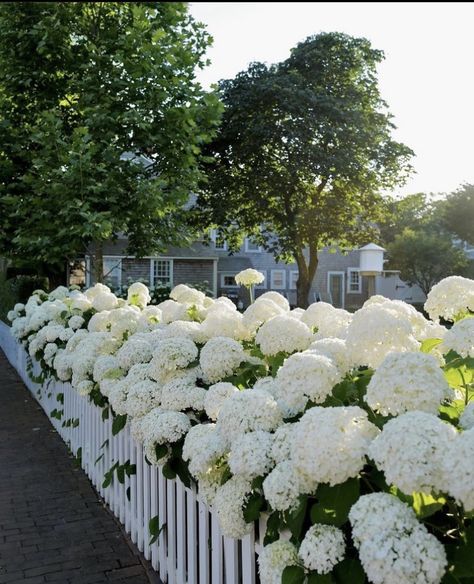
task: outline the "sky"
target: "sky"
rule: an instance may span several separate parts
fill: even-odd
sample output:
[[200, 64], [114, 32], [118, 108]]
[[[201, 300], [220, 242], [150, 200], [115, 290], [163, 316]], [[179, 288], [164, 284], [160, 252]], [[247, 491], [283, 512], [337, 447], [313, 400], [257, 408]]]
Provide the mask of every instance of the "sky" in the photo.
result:
[[197, 74], [200, 81], [206, 88], [220, 79], [233, 77], [254, 61], [273, 63], [286, 59], [292, 47], [310, 35], [335, 31], [369, 39], [374, 47], [384, 51], [385, 59], [378, 69], [381, 95], [388, 104], [397, 128], [393, 137], [409, 146], [416, 154], [412, 162], [416, 172], [404, 187], [397, 189], [396, 193], [402, 195], [418, 192], [435, 193], [451, 192], [466, 182], [474, 183], [474, 2], [427, 2], [374, 2], [337, 3], [315, 2], [191, 2], [190, 13], [205, 25], [215, 41], [208, 53], [212, 65]]

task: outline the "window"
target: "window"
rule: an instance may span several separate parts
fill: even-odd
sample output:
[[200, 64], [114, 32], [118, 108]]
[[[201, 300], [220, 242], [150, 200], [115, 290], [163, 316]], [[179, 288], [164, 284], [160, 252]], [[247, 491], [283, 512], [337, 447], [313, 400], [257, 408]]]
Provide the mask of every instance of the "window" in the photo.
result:
[[152, 283], [153, 287], [166, 286], [172, 287], [172, 260], [166, 260], [156, 259], [152, 260], [153, 264], [152, 275]]
[[289, 288], [292, 290], [296, 290], [297, 288], [297, 282], [299, 274], [300, 273], [296, 270], [292, 270], [291, 272], [290, 270], [290, 283]]
[[231, 273], [227, 273], [225, 274], [221, 274], [220, 280], [221, 286], [221, 288], [226, 288], [237, 287], [237, 283], [235, 281], [235, 274]]
[[262, 251], [260, 246], [254, 242], [251, 238], [246, 238], [245, 241], [245, 252], [248, 252], [259, 253]]
[[114, 290], [118, 290], [121, 286], [122, 266], [122, 259], [115, 257], [103, 257], [103, 272], [104, 282], [108, 285]]
[[214, 243], [214, 248], [218, 250], [227, 250], [227, 244], [224, 238], [220, 235], [219, 230], [215, 229], [214, 228], [211, 232], [211, 238]]
[[286, 270], [282, 270], [278, 269], [279, 270], [271, 270], [271, 288], [277, 290], [281, 290], [286, 288]]
[[361, 289], [361, 281], [360, 272], [358, 268], [348, 268], [348, 273], [347, 286], [348, 284], [347, 293], [356, 293], [360, 294], [362, 290]]

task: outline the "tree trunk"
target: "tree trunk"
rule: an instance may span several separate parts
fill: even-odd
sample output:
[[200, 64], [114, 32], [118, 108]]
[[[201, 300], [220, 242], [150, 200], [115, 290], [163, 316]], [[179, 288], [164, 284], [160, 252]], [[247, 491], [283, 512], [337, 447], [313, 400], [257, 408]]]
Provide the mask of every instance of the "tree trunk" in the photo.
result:
[[306, 309], [311, 302], [309, 298], [309, 295], [316, 272], [318, 264], [318, 247], [317, 243], [314, 243], [309, 246], [309, 263], [307, 263], [302, 248], [295, 253], [295, 257], [298, 268], [297, 295], [297, 306]]
[[93, 283], [103, 283], [103, 247], [102, 242], [96, 242], [94, 246], [94, 251], [91, 255], [91, 261], [92, 263], [91, 268], [91, 272], [93, 279]]

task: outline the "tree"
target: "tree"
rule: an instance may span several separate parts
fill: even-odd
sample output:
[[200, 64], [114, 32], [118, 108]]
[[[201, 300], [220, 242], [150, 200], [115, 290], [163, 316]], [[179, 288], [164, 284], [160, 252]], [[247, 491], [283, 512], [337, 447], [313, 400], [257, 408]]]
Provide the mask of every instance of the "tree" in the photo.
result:
[[448, 195], [442, 207], [443, 219], [444, 224], [449, 231], [457, 235], [462, 240], [474, 246], [474, 185], [466, 184], [455, 192]]
[[201, 25], [193, 21], [184, 2], [69, 2], [13, 3], [0, 4], [0, 252], [11, 257], [27, 257], [51, 263], [60, 263], [86, 253], [93, 255], [96, 279], [102, 279], [102, 243], [123, 233], [128, 236], [130, 252], [140, 256], [156, 250], [165, 243], [177, 242], [183, 235], [182, 208], [201, 176], [199, 161], [202, 145], [211, 138], [219, 120], [220, 108], [216, 95], [204, 92], [194, 77], [196, 68], [205, 66], [204, 53], [211, 40]]
[[231, 247], [237, 246], [239, 232], [253, 235], [256, 241], [280, 259], [298, 264], [297, 304], [304, 307], [308, 302], [308, 293], [318, 265], [318, 250], [334, 243], [344, 246], [358, 245], [373, 236], [373, 223], [379, 212], [380, 190], [404, 181], [410, 170], [408, 161], [412, 154], [411, 149], [391, 139], [393, 124], [378, 90], [375, 67], [383, 58], [383, 53], [372, 48], [369, 41], [337, 33], [323, 33], [309, 38], [297, 46], [286, 61], [272, 66], [255, 63], [235, 78], [220, 82], [220, 93], [225, 109], [219, 134], [207, 150], [209, 160], [206, 166], [208, 182], [202, 186], [198, 202], [200, 223], [207, 221], [221, 227]]
[[395, 240], [396, 236], [401, 234], [406, 228], [411, 229], [416, 231], [420, 229], [440, 231], [441, 226], [440, 213], [438, 212], [437, 203], [433, 203], [428, 195], [421, 193], [416, 193], [401, 198], [389, 197], [384, 200], [385, 213], [378, 224], [382, 244], [387, 245]]
[[426, 295], [431, 290], [432, 286], [445, 277], [462, 274], [469, 264], [467, 257], [460, 249], [454, 246], [450, 237], [442, 234], [423, 230], [416, 231], [406, 228], [402, 233], [397, 235], [392, 243], [388, 244], [388, 253], [390, 266], [400, 271], [400, 278], [411, 285], [417, 284]]

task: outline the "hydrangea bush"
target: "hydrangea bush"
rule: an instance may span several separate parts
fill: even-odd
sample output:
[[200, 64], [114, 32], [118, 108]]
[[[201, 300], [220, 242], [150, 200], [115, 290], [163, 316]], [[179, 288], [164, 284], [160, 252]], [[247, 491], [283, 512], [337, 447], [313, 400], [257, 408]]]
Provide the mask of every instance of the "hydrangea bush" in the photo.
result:
[[[402, 584], [471, 583], [474, 573], [474, 281], [452, 276], [434, 286], [425, 305], [431, 321], [407, 304], [374, 295], [354, 315], [319, 301], [305, 310], [291, 310], [286, 299], [274, 291], [263, 294], [241, 315], [227, 298], [212, 299], [182, 284], [176, 287], [165, 302], [151, 308], [149, 290], [140, 282], [129, 287], [127, 299], [118, 299], [106, 286], [98, 284], [84, 292], [60, 287], [49, 294], [37, 290], [24, 305], [16, 305], [9, 315], [14, 335], [41, 366], [44, 376], [70, 382], [75, 390], [114, 417], [114, 432], [129, 424], [133, 438], [143, 444], [148, 463], [161, 466], [166, 478], [179, 477], [187, 486], [195, 481], [200, 496], [218, 516], [224, 536], [239, 538], [250, 532], [256, 519], [266, 520], [259, 562], [261, 584], [346, 583]], [[244, 274], [237, 280], [249, 286], [252, 274]]]

